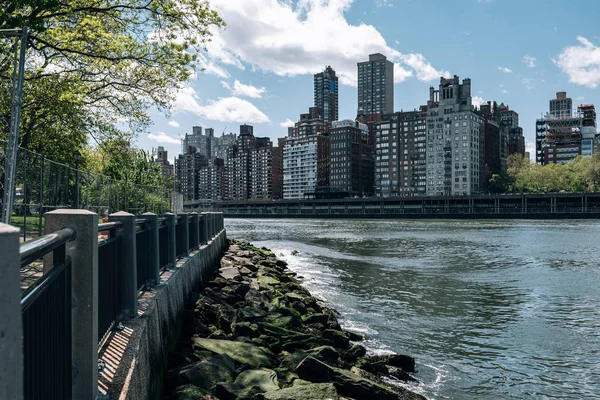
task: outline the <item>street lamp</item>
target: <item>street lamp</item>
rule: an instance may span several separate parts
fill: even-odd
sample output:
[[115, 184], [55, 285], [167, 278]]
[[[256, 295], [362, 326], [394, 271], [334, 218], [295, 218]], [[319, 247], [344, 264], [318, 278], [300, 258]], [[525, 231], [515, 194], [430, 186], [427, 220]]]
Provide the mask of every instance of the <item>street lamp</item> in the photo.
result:
[[79, 210], [79, 162], [81, 157], [81, 153], [77, 150], [76, 149], [73, 153], [73, 157], [75, 161], [76, 175], [76, 184], [75, 203], [75, 208]]

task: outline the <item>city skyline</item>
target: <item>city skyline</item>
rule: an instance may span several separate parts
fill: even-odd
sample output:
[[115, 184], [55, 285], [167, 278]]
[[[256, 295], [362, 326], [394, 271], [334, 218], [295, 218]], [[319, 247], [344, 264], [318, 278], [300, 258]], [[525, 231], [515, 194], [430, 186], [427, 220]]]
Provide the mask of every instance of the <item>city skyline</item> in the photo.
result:
[[[535, 120], [548, 111], [548, 100], [560, 91], [566, 91], [573, 99], [573, 108], [582, 103], [597, 103], [594, 87], [600, 82], [600, 72], [594, 68], [595, 56], [600, 50], [593, 32], [593, 17], [568, 4], [557, 4], [551, 9], [509, 0], [481, 1], [464, 1], [459, 8], [441, 2], [437, 8], [405, 1], [330, 1], [319, 4], [309, 0], [302, 9], [294, 2], [212, 2], [231, 27], [214, 37], [207, 54], [202, 55], [206, 70], [178, 94], [173, 114], [169, 120], [153, 112], [154, 125], [136, 141], [139, 147], [150, 149], [163, 145], [173, 158], [180, 150], [179, 137], [191, 132], [193, 125], [215, 128], [215, 136], [235, 131], [240, 124], [247, 123], [255, 126], [255, 135], [276, 139], [287, 135], [287, 126], [297, 121], [297, 115], [313, 104], [313, 76], [330, 64], [339, 77], [339, 119], [355, 118], [357, 102], [357, 63], [368, 59], [368, 55], [379, 51], [395, 63], [394, 111], [410, 111], [427, 101], [429, 85], [435, 85], [441, 76], [459, 75], [473, 80], [473, 104], [491, 100], [507, 104], [519, 113], [529, 152], [535, 148]], [[444, 15], [457, 11], [470, 22], [457, 30]], [[408, 19], [402, 24], [393, 23], [394, 17], [402, 14], [415, 15], [427, 19], [427, 25]], [[559, 23], [570, 15], [576, 15], [581, 23], [576, 26]], [[535, 10], [543, 23], [533, 23], [527, 15]], [[328, 25], [315, 28], [319, 18], [328, 17]], [[261, 32], [243, 38], [253, 26]], [[318, 42], [315, 36], [338, 32]], [[256, 19], [263, 7], [269, 7], [270, 12]], [[272, 32], [263, 31], [271, 17]], [[268, 40], [271, 45], [260, 48], [260, 40]], [[288, 31], [306, 36], [295, 39]], [[298, 48], [298, 39], [306, 44]]]

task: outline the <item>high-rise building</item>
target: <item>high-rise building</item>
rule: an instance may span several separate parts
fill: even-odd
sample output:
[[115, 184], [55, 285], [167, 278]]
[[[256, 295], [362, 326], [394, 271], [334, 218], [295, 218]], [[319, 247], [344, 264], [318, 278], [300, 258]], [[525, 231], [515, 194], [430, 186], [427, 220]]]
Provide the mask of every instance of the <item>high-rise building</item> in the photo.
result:
[[272, 148], [272, 166], [271, 175], [272, 199], [283, 199], [283, 150], [285, 145], [286, 139], [284, 138], [278, 138], [278, 146]]
[[425, 194], [427, 178], [426, 155], [427, 129], [427, 106], [422, 106], [417, 110], [383, 115], [380, 123], [376, 125], [375, 136], [375, 194], [379, 197], [389, 197]]
[[350, 196], [373, 196], [374, 159], [372, 149], [369, 143], [368, 125], [349, 119], [334, 122], [329, 130], [330, 150], [330, 175], [329, 182], [330, 192], [343, 193]]
[[228, 200], [241, 201], [265, 199], [271, 198], [271, 192], [272, 142], [267, 138], [256, 138], [253, 134], [253, 127], [245, 124], [240, 126], [240, 133], [236, 140], [236, 143], [228, 149], [227, 168], [227, 189], [224, 196]]
[[237, 136], [235, 133], [231, 133], [227, 134], [223, 133], [221, 137], [217, 137], [212, 148], [213, 151], [212, 154], [214, 158], [220, 158], [227, 162], [228, 149], [236, 143]]
[[572, 99], [566, 96], [566, 92], [556, 92], [556, 99], [551, 99], [549, 103], [549, 112], [550, 116], [555, 117], [571, 117], [573, 112]]
[[199, 172], [202, 167], [206, 167], [208, 164], [208, 159], [197, 151], [196, 147], [192, 146], [189, 146], [184, 154], [180, 154], [175, 161], [176, 191], [182, 194], [185, 201], [200, 199], [199, 198]]
[[329, 66], [327, 66], [324, 71], [314, 75], [314, 106], [322, 108], [324, 111], [324, 118], [326, 123], [330, 124], [334, 121], [338, 121], [338, 78], [334, 70]]
[[224, 193], [226, 185], [226, 176], [224, 160], [220, 158], [213, 158], [206, 167], [201, 167], [199, 172], [198, 187], [198, 198], [208, 204], [217, 201], [221, 201], [224, 197]]
[[329, 147], [328, 128], [323, 116], [323, 109], [319, 107], [311, 107], [308, 114], [301, 114], [300, 119], [295, 125], [292, 133], [285, 143], [283, 154], [283, 199], [298, 199], [315, 197], [318, 190], [326, 190], [329, 186]]
[[559, 92], [556, 99], [550, 100], [550, 111], [542, 118], [536, 120], [536, 162], [543, 165], [552, 163], [557, 164], [564, 164], [580, 155], [591, 155], [598, 151], [599, 136], [597, 130], [595, 108], [593, 104], [583, 104], [579, 105], [576, 112], [570, 112], [571, 99], [566, 97], [566, 92]]
[[494, 101], [489, 101], [481, 106], [477, 113], [484, 118], [484, 158], [485, 156], [482, 184], [480, 188], [482, 190], [488, 187], [489, 179], [495, 174], [499, 174], [506, 171], [506, 159], [509, 154], [509, 126], [518, 125], [518, 114], [502, 103], [499, 105]]
[[394, 86], [393, 63], [386, 59], [384, 55], [378, 53], [369, 55], [369, 61], [361, 62], [357, 64], [358, 68], [358, 113], [371, 114], [388, 114], [393, 112], [394, 92]]
[[213, 158], [213, 147], [216, 141], [214, 135], [214, 129], [210, 128], [206, 128], [205, 134], [203, 134], [203, 128], [199, 126], [192, 126], [192, 134], [186, 134], [182, 142], [182, 153], [185, 153], [189, 147], [195, 147], [197, 152], [208, 159]]
[[172, 179], [174, 174], [174, 166], [169, 162], [168, 157], [168, 153], [162, 145], [157, 148], [156, 158], [154, 160], [155, 163], [160, 165], [163, 176], [166, 184], [172, 183]]
[[479, 193], [484, 179], [485, 158], [484, 147], [484, 118], [473, 111], [471, 92], [471, 79], [465, 78], [460, 85], [459, 77], [455, 75], [452, 79], [441, 78], [438, 91], [430, 87], [430, 98], [428, 102], [427, 133], [427, 195], [467, 195]]

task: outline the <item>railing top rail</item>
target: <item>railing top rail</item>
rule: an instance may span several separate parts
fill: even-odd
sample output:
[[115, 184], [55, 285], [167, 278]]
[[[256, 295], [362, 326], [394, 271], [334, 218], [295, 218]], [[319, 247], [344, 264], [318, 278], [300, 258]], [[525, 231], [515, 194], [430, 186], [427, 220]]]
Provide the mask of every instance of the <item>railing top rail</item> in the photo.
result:
[[39, 279], [23, 293], [21, 300], [21, 307], [24, 312], [27, 309], [39, 295], [43, 293], [45, 289], [49, 286], [64, 269], [66, 264], [62, 263], [57, 265]]
[[122, 226], [122, 222], [118, 221], [112, 221], [114, 222], [110, 222], [102, 223], [98, 225], [98, 229], [99, 231], [103, 231], [115, 229]]
[[135, 221], [136, 225], [141, 225], [146, 224], [147, 220], [143, 219], [136, 219]]
[[50, 234], [45, 235], [39, 238], [23, 244], [20, 247], [20, 260], [21, 266], [25, 266], [49, 253], [65, 243], [74, 239], [76, 235], [75, 229], [71, 227], [67, 227]]
[[159, 217], [158, 220], [160, 222], [164, 222], [168, 219], [165, 217]]

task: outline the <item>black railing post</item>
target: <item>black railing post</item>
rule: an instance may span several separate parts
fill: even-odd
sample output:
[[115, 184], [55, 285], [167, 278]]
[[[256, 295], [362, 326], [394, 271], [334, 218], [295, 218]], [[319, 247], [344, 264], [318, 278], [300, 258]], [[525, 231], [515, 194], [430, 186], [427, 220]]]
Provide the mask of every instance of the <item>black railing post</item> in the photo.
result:
[[134, 318], [137, 314], [137, 302], [138, 298], [137, 291], [137, 271], [136, 238], [136, 217], [132, 214], [124, 211], [120, 211], [109, 215], [109, 222], [121, 222], [122, 226], [118, 231], [118, 240], [120, 240], [120, 246], [115, 247], [121, 251], [116, 257], [121, 257], [121, 271], [119, 271], [120, 288], [116, 288], [121, 292], [121, 311], [124, 318]]
[[193, 212], [189, 214], [191, 223], [190, 224], [191, 226], [191, 230], [189, 234], [190, 236], [190, 251], [194, 249], [199, 249], [199, 217], [197, 212]]
[[182, 237], [177, 237], [177, 242], [181, 247], [181, 254], [177, 254], [180, 256], [185, 257], [189, 256], [189, 250], [190, 252], [189, 243], [189, 217], [187, 213], [183, 213], [178, 215], [180, 219]]
[[3, 335], [0, 339], [0, 387], [0, 399], [23, 399], [23, 364], [22, 341], [22, 328], [20, 278], [19, 229], [6, 224], [0, 223], [0, 251], [2, 255], [0, 259], [0, 331]]
[[159, 244], [159, 230], [158, 215], [151, 212], [146, 212], [140, 217], [146, 220], [146, 229], [148, 230], [147, 237], [147, 276], [152, 285], [156, 285], [160, 283], [160, 268], [159, 253], [160, 249]]
[[200, 245], [206, 245], [208, 241], [208, 229], [207, 214], [204, 212], [199, 214], [198, 219], [199, 217], [199, 223], [200, 241]]
[[[68, 226], [74, 227], [76, 234], [75, 240], [66, 243], [66, 254], [71, 257], [72, 317], [72, 352], [73, 376], [72, 399], [96, 399], [98, 392], [98, 247], [98, 214], [85, 210], [60, 209], [45, 213], [45, 233], [49, 234]], [[48, 269], [53, 263], [45, 259], [44, 271]]]
[[177, 245], [176, 236], [176, 228], [177, 216], [173, 213], [165, 213], [166, 222], [168, 231], [168, 253], [167, 262], [169, 267], [176, 267], [177, 253], [176, 243]]

